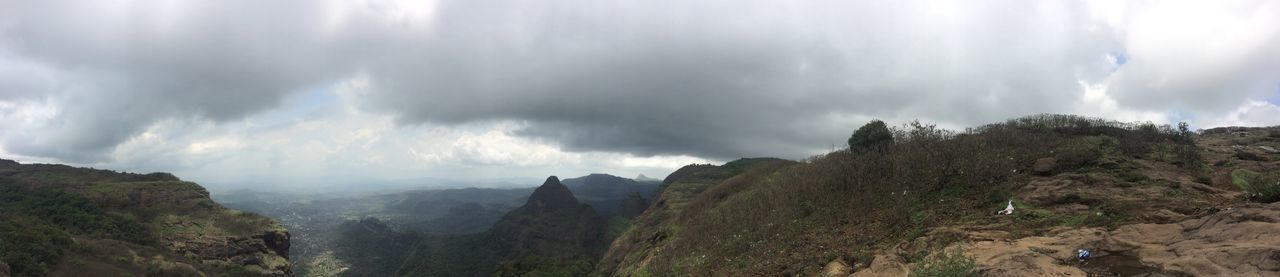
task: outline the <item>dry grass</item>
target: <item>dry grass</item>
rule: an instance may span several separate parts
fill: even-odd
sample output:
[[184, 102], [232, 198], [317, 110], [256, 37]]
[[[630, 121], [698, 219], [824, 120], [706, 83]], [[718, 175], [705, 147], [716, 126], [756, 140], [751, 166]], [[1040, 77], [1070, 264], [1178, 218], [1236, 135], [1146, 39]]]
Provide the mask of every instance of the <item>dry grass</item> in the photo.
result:
[[1150, 154], [1153, 145], [1164, 143], [1191, 146], [1190, 134], [1166, 126], [1124, 123], [1072, 116], [1041, 115], [988, 125], [958, 133], [916, 123], [894, 129], [895, 143], [882, 151], [838, 151], [814, 157], [802, 163], [788, 166], [757, 167], [718, 183], [702, 192], [681, 211], [672, 225], [680, 227], [667, 249], [647, 266], [648, 271], [658, 274], [702, 275], [779, 274], [810, 274], [835, 257], [856, 262], [865, 261], [865, 254], [916, 239], [926, 230], [955, 223], [983, 220], [994, 203], [1007, 200], [1011, 192], [1024, 183], [1034, 159], [1055, 156], [1070, 159], [1070, 167], [1090, 166], [1100, 153], [1089, 143], [1079, 143], [1079, 137], [1106, 136], [1123, 155], [1140, 156]]

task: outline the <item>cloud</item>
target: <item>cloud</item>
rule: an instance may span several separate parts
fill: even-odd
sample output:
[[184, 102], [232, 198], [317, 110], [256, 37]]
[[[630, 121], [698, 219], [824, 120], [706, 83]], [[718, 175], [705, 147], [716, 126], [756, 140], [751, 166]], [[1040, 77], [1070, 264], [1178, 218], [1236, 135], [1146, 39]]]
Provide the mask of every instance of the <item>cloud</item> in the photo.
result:
[[[852, 130], [874, 117], [896, 123], [917, 119], [956, 129], [1034, 113], [1069, 113], [1161, 122], [1190, 118], [1196, 126], [1232, 123], [1277, 124], [1269, 99], [1280, 81], [1280, 5], [1265, 1], [1184, 2], [1042, 1], [812, 1], [796, 2], [701, 0], [672, 2], [629, 0], [502, 1], [498, 0], [399, 1], [395, 0], [233, 1], [52, 1], [0, 3], [0, 150], [11, 155], [90, 164], [112, 164], [149, 168], [177, 165], [203, 177], [222, 171], [280, 170], [290, 177], [358, 167], [361, 175], [407, 175], [429, 169], [444, 174], [489, 174], [502, 165], [534, 170], [562, 166], [605, 170], [755, 156], [800, 158], [839, 147]], [[594, 158], [628, 162], [592, 162]]]
[[964, 126], [1032, 113], [1069, 111], [1080, 90], [1080, 79], [1101, 80], [1110, 69], [1106, 54], [1120, 47], [1106, 24], [1090, 22], [1088, 11], [1079, 5], [1011, 2], [941, 7], [912, 2], [890, 5], [836, 1], [791, 3], [696, 1], [684, 6], [647, 1], [562, 1], [553, 3], [470, 1], [442, 4], [431, 35], [397, 62], [368, 68], [374, 90], [366, 107], [394, 114], [402, 124], [431, 123], [451, 124], [498, 119], [518, 119], [530, 122], [518, 135], [549, 140], [575, 151], [618, 151], [642, 155], [681, 154], [720, 158], [748, 156], [802, 157], [826, 148], [861, 123], [852, 121], [812, 123], [819, 118], [878, 117], [903, 121], [917, 118]]

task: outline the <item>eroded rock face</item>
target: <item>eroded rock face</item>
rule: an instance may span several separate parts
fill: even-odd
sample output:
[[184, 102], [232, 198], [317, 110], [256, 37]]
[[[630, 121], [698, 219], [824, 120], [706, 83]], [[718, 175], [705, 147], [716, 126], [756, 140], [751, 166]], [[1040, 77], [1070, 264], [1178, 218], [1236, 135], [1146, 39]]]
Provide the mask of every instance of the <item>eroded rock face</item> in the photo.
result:
[[867, 269], [856, 271], [849, 277], [864, 277], [887, 276], [907, 276], [909, 272], [909, 269], [905, 263], [897, 255], [876, 255]]
[[[1109, 232], [1101, 228], [1061, 229], [1048, 236], [1028, 237], [1010, 241], [979, 241], [964, 247], [966, 254], [974, 258], [982, 272], [988, 276], [1086, 276], [1090, 274], [1111, 274], [1142, 273], [1154, 276], [1280, 276], [1280, 235], [1280, 203], [1266, 205], [1250, 204], [1198, 218], [1167, 224], [1140, 224], [1126, 225]], [[1088, 249], [1094, 253], [1094, 257], [1084, 262], [1077, 261], [1074, 255], [1076, 249]]]
[[1130, 251], [1140, 258], [1143, 263], [1157, 266], [1166, 271], [1197, 276], [1255, 276], [1280, 275], [1280, 234], [1280, 202], [1267, 205], [1251, 204], [1204, 217], [1170, 224], [1140, 224], [1123, 226], [1112, 232], [1107, 243], [1111, 249]]

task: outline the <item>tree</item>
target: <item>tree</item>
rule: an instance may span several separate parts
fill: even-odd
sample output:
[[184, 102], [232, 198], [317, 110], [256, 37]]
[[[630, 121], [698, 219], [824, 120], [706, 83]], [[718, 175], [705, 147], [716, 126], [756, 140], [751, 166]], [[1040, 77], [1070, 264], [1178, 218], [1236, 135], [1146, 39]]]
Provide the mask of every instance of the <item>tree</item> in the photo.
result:
[[850, 148], [856, 150], [881, 147], [893, 143], [893, 134], [882, 120], [873, 120], [855, 131], [848, 141]]

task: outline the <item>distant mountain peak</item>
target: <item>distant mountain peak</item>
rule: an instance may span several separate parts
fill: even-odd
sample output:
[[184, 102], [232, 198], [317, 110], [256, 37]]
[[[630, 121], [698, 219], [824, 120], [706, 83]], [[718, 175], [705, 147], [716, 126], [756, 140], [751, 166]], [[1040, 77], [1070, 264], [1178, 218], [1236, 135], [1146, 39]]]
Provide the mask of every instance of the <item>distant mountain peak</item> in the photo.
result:
[[647, 176], [643, 174], [639, 174], [634, 180], [643, 182], [656, 181], [661, 181], [660, 179], [652, 178]]
[[527, 202], [522, 208], [528, 210], [539, 213], [563, 209], [570, 209], [577, 208], [579, 202], [570, 190], [564, 185], [560, 181], [556, 176], [549, 176], [546, 181], [531, 194]]

